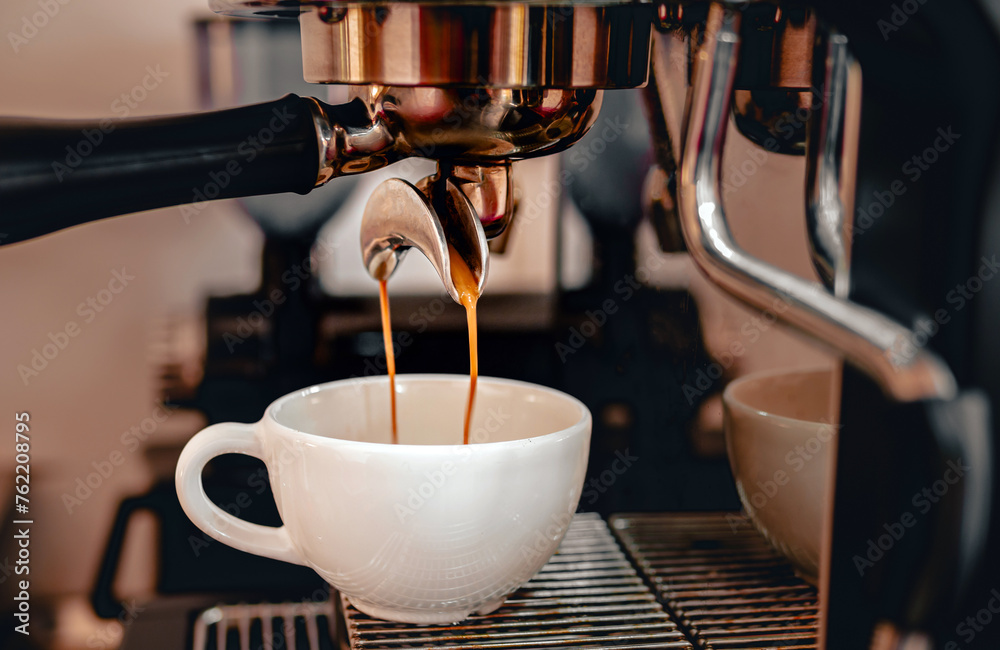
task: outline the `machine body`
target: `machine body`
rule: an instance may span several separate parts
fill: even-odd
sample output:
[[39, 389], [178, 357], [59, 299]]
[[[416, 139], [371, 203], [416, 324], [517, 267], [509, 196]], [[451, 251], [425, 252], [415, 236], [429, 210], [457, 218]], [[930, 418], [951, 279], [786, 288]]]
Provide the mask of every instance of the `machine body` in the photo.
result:
[[[991, 327], [1000, 311], [1000, 292], [984, 276], [1000, 240], [996, 170], [1000, 168], [1000, 13], [975, 0], [924, 6], [888, 37], [878, 26], [899, 9], [891, 2], [746, 3], [522, 2], [310, 2], [219, 0], [212, 6], [221, 13], [293, 18], [301, 28], [306, 80], [351, 85], [350, 101], [336, 106], [293, 95], [270, 103], [207, 114], [126, 122], [107, 132], [92, 154], [66, 170], [52, 165], [87, 125], [16, 120], [0, 121], [0, 228], [12, 243], [103, 217], [173, 204], [278, 192], [307, 192], [333, 178], [375, 170], [410, 156], [436, 160], [438, 172], [415, 185], [394, 179], [378, 186], [369, 203], [360, 235], [367, 272], [381, 281], [396, 271], [407, 249], [416, 248], [430, 259], [452, 299], [447, 247], [454, 246], [485, 284], [492, 240], [516, 226], [513, 178], [518, 160], [562, 152], [584, 137], [596, 119], [607, 91], [644, 86], [654, 158], [644, 191], [661, 245], [672, 252], [683, 248], [713, 282], [748, 305], [762, 309], [780, 300], [783, 322], [844, 358], [834, 503], [826, 504], [828, 549], [820, 583], [824, 613], [820, 636], [826, 648], [921, 649], [947, 647], [961, 613], [974, 610], [1000, 577], [998, 559], [986, 552], [1000, 541], [996, 494], [996, 409], [1000, 404], [1000, 351]], [[722, 184], [722, 153], [734, 129], [767, 152], [808, 158], [802, 183], [811, 257], [821, 282], [801, 279], [745, 253], [730, 230]], [[598, 242], [608, 271], [619, 257], [634, 255], [634, 231]], [[874, 560], [867, 549], [914, 507], [922, 514]], [[957, 467], [962, 479], [924, 511], [917, 497]], [[1000, 631], [985, 630], [965, 647], [993, 648]], [[977, 295], [952, 300], [953, 288], [967, 287], [979, 277]]]

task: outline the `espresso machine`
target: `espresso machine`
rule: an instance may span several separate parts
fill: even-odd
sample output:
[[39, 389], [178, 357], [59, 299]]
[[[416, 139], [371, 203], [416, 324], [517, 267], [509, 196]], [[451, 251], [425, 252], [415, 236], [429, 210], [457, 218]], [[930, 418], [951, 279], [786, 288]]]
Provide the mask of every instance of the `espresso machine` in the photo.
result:
[[[1000, 288], [991, 282], [1000, 235], [1000, 198], [992, 182], [1000, 159], [1000, 5], [986, 0], [935, 2], [618, 2], [614, 1], [346, 2], [331, 0], [212, 0], [218, 14], [298, 22], [305, 81], [349, 86], [348, 102], [335, 105], [298, 96], [209, 113], [89, 124], [6, 118], [0, 124], [0, 244], [5, 245], [110, 216], [183, 203], [193, 216], [205, 201], [286, 192], [306, 194], [322, 184], [412, 158], [432, 159], [437, 171], [417, 183], [388, 179], [372, 193], [360, 235], [365, 269], [376, 280], [407, 272], [404, 254], [414, 247], [429, 259], [453, 298], [446, 246], [455, 248], [489, 294], [488, 266], [518, 227], [517, 167], [525, 159], [559, 154], [601, 135], [593, 125], [628, 92], [641, 97], [648, 124], [648, 150], [602, 141], [603, 172], [576, 183], [568, 166], [560, 187], [582, 212], [595, 238], [595, 275], [585, 289], [561, 295], [534, 329], [495, 334], [496, 355], [481, 362], [490, 372], [557, 386], [580, 397], [596, 412], [592, 479], [608, 467], [623, 438], [687, 468], [697, 463], [680, 442], [699, 405], [681, 394], [689, 373], [710, 358], [700, 340], [698, 313], [684, 292], [637, 291], [627, 318], [608, 322], [599, 349], [555, 362], [552, 332], [582, 321], [634, 270], [635, 223], [645, 212], [665, 253], [686, 253], [713, 283], [752, 308], [776, 311], [784, 324], [844, 359], [834, 484], [818, 586], [805, 585], [750, 529], [710, 514], [640, 515], [580, 516], [569, 537], [584, 571], [611, 571], [562, 600], [530, 634], [518, 623], [543, 611], [528, 593], [488, 626], [470, 623], [458, 636], [379, 623], [321, 599], [262, 613], [211, 606], [181, 620], [183, 643], [228, 648], [224, 620], [294, 621], [283, 639], [310, 639], [335, 618], [351, 647], [510, 646], [874, 649], [997, 648], [1000, 632], [989, 604], [999, 583], [997, 489], [992, 477], [998, 453], [992, 407], [1000, 403], [999, 344], [990, 327], [1000, 309]], [[370, 305], [318, 295], [315, 285], [251, 334], [236, 356], [221, 353], [237, 315], [273, 291], [283, 268], [309, 251], [316, 230], [266, 249], [261, 292], [210, 304], [209, 351], [200, 386], [171, 385], [169, 400], [207, 412], [210, 420], [255, 419], [271, 398], [318, 381], [362, 374], [376, 316]], [[822, 282], [805, 280], [751, 256], [731, 234], [722, 156], [735, 132], [769, 154], [805, 157], [804, 203], [810, 257]], [[737, 509], [726, 469], [700, 465], [708, 498], [692, 505], [662, 477], [677, 468], [660, 464], [625, 474], [598, 492], [595, 512]], [[444, 318], [438, 342], [409, 352], [415, 370], [463, 371], [436, 353], [450, 335]], [[363, 313], [368, 324], [331, 334], [331, 317]], [[921, 494], [934, 504], [893, 536]], [[963, 480], [943, 493], [932, 491], [946, 471], [958, 467]], [[514, 298], [499, 297], [500, 310], [538, 309]], [[607, 602], [601, 589], [634, 596]]]

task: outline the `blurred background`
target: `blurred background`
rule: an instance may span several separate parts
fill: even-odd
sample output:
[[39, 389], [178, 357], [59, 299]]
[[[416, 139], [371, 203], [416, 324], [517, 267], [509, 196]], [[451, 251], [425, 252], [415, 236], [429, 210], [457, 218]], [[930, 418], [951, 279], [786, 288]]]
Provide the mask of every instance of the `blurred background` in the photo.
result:
[[[206, 347], [207, 298], [252, 293], [260, 285], [263, 231], [234, 200], [206, 204], [193, 218], [178, 207], [111, 219], [0, 249], [0, 301], [4, 334], [0, 344], [0, 410], [12, 430], [16, 411], [31, 414], [32, 597], [38, 605], [38, 629], [49, 629], [50, 648], [115, 647], [122, 624], [95, 618], [88, 601], [119, 502], [172, 474], [171, 456], [149, 450], [177, 448], [206, 423], [202, 413], [162, 407], [162, 368], [167, 361], [183, 381], [197, 382]], [[106, 0], [8, 0], [0, 5], [0, 26], [6, 37], [0, 49], [0, 114], [50, 118], [121, 118], [203, 110], [206, 94], [200, 90], [196, 22], [214, 18], [203, 0], [147, 0], [141, 3]], [[577, 203], [555, 191], [560, 166], [573, 170], [573, 149], [563, 155], [519, 163], [515, 170], [520, 210], [504, 255], [494, 257], [482, 305], [486, 330], [504, 327], [502, 314], [488, 315], [491, 294], [547, 296], [586, 288], [595, 274], [593, 232]], [[640, 222], [636, 231], [636, 268], [647, 269], [649, 290], [694, 296], [708, 354], [720, 360], [735, 340], [745, 345], [726, 372], [728, 378], [763, 368], [830, 364], [829, 358], [719, 294], [694, 270], [684, 253], [662, 254], [649, 224]], [[812, 277], [802, 217], [803, 187], [774, 182], [783, 175], [804, 178], [801, 158], [755, 152], [734, 134], [724, 169], [733, 191], [725, 197], [737, 239], [753, 254], [806, 277]], [[377, 288], [361, 268], [357, 224], [371, 187], [391, 175], [415, 180], [433, 171], [433, 165], [405, 162], [338, 189], [336, 182], [316, 193], [340, 193], [319, 236], [324, 252], [318, 274], [323, 291], [345, 299], [377, 296]], [[138, 514], [128, 529], [116, 588], [120, 597], [141, 599], [155, 591], [159, 533], [153, 516]], [[700, 404], [685, 445], [718, 472], [725, 472], [721, 432], [721, 406], [716, 385]], [[412, 295], [423, 306], [444, 294], [426, 259], [411, 254], [389, 287], [393, 295]], [[633, 206], [640, 183], [603, 182], [601, 175], [585, 180], [586, 194], [600, 196], [596, 203]], [[626, 116], [627, 138], [649, 142], [635, 100], [609, 100], [605, 108]], [[0, 450], [0, 499], [12, 503], [13, 442]], [[70, 321], [81, 328], [51, 359], [39, 354], [45, 346], [58, 342]], [[612, 408], [595, 413], [611, 429], [628, 425], [632, 416]], [[569, 341], [571, 322], [552, 317], [553, 341]], [[689, 491], [674, 505], [694, 509], [707, 504]], [[316, 86], [311, 94], [336, 102], [338, 89]], [[393, 316], [397, 329], [416, 322], [404, 308]], [[243, 61], [245, 78], [269, 61]], [[599, 510], [632, 505], [624, 498], [596, 505]], [[467, 361], [467, 349], [450, 349], [459, 368]], [[286, 91], [303, 93], [301, 78], [289, 78]], [[416, 353], [400, 371], [421, 372]], [[14, 576], [4, 568], [0, 574], [5, 595]], [[357, 354], [375, 357], [380, 350], [358, 344]], [[606, 378], [589, 368], [585, 380], [599, 384]], [[461, 322], [460, 307], [449, 303], [442, 308]], [[659, 459], [639, 456], [655, 475]], [[701, 366], [693, 365], [679, 373], [694, 379]], [[481, 361], [483, 375], [503, 374]]]

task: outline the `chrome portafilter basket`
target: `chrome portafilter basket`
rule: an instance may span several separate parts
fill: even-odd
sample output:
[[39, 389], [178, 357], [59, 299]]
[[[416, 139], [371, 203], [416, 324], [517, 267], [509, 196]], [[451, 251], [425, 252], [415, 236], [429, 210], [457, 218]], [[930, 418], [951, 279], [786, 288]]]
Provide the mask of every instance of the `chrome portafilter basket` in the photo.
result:
[[650, 8], [626, 2], [561, 3], [539, 2], [481, 3], [304, 3], [292, 8], [285, 2], [244, 2], [240, 0], [213, 3], [215, 11], [238, 15], [283, 15], [296, 18], [301, 28], [305, 79], [312, 82], [350, 84], [355, 110], [370, 117], [368, 127], [332, 133], [330, 140], [345, 142], [339, 151], [352, 153], [331, 169], [332, 175], [367, 170], [409, 155], [438, 159], [438, 172], [414, 185], [398, 179], [387, 180], [375, 190], [364, 212], [360, 240], [365, 267], [375, 280], [388, 279], [408, 249], [418, 248], [431, 262], [451, 297], [459, 299], [450, 274], [449, 246], [458, 252], [483, 287], [487, 278], [489, 255], [486, 241], [504, 233], [513, 216], [512, 161], [560, 152], [582, 138], [594, 121], [601, 105], [601, 88], [635, 87], [645, 82], [648, 66]]
[[[413, 187], [396, 186], [396, 192], [420, 192], [410, 198], [424, 202], [448, 243], [484, 281], [487, 255], [478, 232], [491, 239], [505, 231], [512, 214], [510, 167], [514, 161], [560, 152], [581, 138], [597, 117], [603, 89], [635, 87], [647, 80], [652, 7], [628, 2], [476, 2], [352, 3], [273, 0], [239, 0], [212, 3], [216, 12], [238, 16], [295, 18], [301, 33], [305, 81], [349, 85], [346, 102], [336, 105], [294, 95], [260, 104], [200, 115], [122, 121], [67, 180], [52, 179], [48, 163], [87, 125], [24, 120], [0, 124], [0, 194], [17, 218], [3, 223], [10, 243], [107, 216], [169, 205], [290, 192], [305, 194], [335, 178], [371, 171], [412, 156], [437, 160], [438, 173]], [[273, 203], [255, 198], [243, 204], [266, 231], [279, 232], [326, 218], [327, 202], [315, 210], [310, 202]], [[383, 219], [377, 236], [362, 242], [369, 255], [388, 250], [394, 261], [417, 240]], [[254, 27], [233, 26], [231, 44], [257, 54], [244, 76], [252, 77], [277, 61], [254, 50]], [[451, 291], [446, 258], [439, 249], [422, 251], [432, 259], [444, 259], [438, 270]], [[396, 265], [366, 261], [369, 272], [390, 273]], [[235, 92], [234, 99], [253, 99], [253, 92]], [[249, 141], [265, 144], [248, 153]]]

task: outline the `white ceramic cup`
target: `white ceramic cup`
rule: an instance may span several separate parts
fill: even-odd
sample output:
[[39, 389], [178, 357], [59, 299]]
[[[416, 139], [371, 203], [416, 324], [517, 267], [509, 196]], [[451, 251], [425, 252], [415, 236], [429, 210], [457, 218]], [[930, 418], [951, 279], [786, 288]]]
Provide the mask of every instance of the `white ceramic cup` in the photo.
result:
[[[206, 428], [189, 440], [178, 461], [176, 483], [180, 503], [191, 520], [210, 536], [243, 551], [311, 567], [360, 609], [373, 617], [408, 623], [447, 624], [498, 608], [509, 594], [533, 576], [554, 553], [571, 520], [581, 494], [589, 451], [591, 416], [584, 404], [562, 392], [522, 382], [480, 377], [468, 446], [461, 444], [469, 377], [453, 375], [398, 375], [396, 380], [399, 444], [391, 444], [389, 388], [386, 376], [330, 382], [287, 395], [270, 404], [261, 420], [253, 424], [221, 423]], [[207, 498], [200, 475], [210, 459], [225, 453], [249, 454], [264, 461], [283, 525], [275, 528], [253, 524], [227, 513]]]
[[829, 369], [769, 371], [740, 377], [729, 384], [723, 393], [725, 438], [730, 464], [742, 504], [760, 532], [799, 569], [801, 575], [815, 584], [818, 578], [825, 509], [832, 496], [828, 484], [835, 455], [836, 438], [833, 371]]

